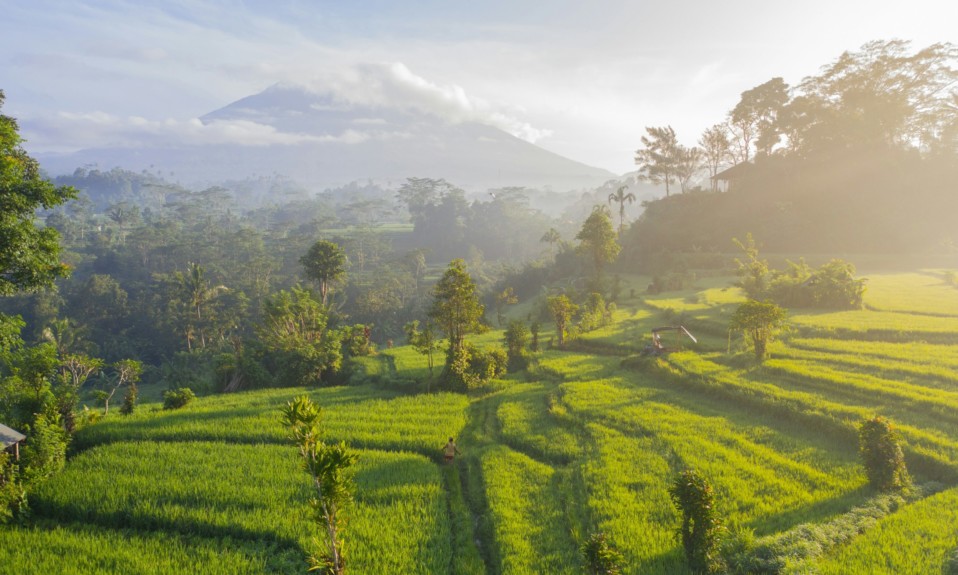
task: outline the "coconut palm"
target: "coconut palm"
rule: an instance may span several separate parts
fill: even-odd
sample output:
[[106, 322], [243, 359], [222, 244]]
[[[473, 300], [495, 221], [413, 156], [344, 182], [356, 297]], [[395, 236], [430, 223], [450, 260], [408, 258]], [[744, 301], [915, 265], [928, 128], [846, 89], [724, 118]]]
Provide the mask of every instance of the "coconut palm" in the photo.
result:
[[619, 235], [621, 235], [624, 225], [624, 213], [626, 202], [630, 204], [637, 200], [633, 192], [625, 193], [629, 186], [620, 186], [616, 192], [610, 194], [608, 200], [611, 207], [612, 202], [617, 202], [619, 206], [620, 223], [619, 228]]

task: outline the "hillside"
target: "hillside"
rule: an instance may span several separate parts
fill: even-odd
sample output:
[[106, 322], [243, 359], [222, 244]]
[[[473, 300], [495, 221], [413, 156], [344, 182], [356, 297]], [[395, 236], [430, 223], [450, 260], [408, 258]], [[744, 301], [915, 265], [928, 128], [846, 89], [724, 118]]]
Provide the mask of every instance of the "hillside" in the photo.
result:
[[[161, 411], [147, 404], [131, 417], [113, 416], [82, 431], [68, 468], [31, 495], [35, 525], [1, 527], [0, 564], [23, 574], [50, 572], [52, 557], [71, 556], [66, 573], [183, 572], [185, 568], [211, 573], [297, 573], [313, 533], [306, 515], [307, 479], [279, 423], [279, 408], [292, 397], [306, 392], [325, 408], [328, 437], [349, 442], [360, 454], [355, 507], [350, 511], [349, 542], [354, 573], [582, 573], [585, 567], [578, 549], [590, 532], [602, 530], [623, 550], [629, 574], [688, 573], [675, 533], [679, 518], [668, 497], [668, 484], [679, 470], [694, 466], [713, 482], [718, 510], [728, 525], [752, 531], [755, 537], [748, 552], [770, 572], [800, 572], [893, 574], [937, 573], [958, 547], [958, 437], [954, 415], [958, 406], [958, 294], [938, 270], [912, 273], [870, 275], [865, 310], [827, 313], [791, 310], [792, 333], [773, 346], [765, 366], [753, 365], [726, 331], [728, 314], [743, 298], [726, 277], [703, 280], [693, 289], [621, 300], [610, 325], [584, 334], [565, 348], [539, 351], [536, 366], [471, 394], [418, 392], [413, 382], [427, 376], [426, 359], [408, 347], [396, 347], [364, 359], [348, 386], [309, 389], [289, 388], [210, 396], [181, 411]], [[857, 455], [857, 422], [876, 413], [893, 419], [901, 433], [916, 490], [903, 496], [875, 494], [868, 486]], [[660, 359], [637, 360], [651, 327], [672, 323], [685, 324], [700, 340]], [[452, 466], [439, 463], [439, 448], [453, 434], [464, 453]], [[476, 337], [479, 346], [498, 343], [501, 330]], [[630, 286], [644, 286], [649, 278], [630, 277]]]

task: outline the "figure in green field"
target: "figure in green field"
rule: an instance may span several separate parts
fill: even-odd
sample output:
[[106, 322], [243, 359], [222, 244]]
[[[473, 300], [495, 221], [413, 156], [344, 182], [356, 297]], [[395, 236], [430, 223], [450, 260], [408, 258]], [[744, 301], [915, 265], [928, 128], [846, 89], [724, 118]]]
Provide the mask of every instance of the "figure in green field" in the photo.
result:
[[443, 451], [444, 459], [445, 463], [449, 463], [453, 461], [456, 455], [461, 453], [458, 449], [453, 437], [449, 437], [448, 443], [443, 447]]

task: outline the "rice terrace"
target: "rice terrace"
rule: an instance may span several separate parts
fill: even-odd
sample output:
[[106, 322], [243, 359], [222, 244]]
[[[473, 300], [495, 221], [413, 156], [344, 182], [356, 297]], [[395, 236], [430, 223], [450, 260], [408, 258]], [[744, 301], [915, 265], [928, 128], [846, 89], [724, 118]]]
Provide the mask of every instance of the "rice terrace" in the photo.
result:
[[[32, 526], [4, 526], [0, 566], [9, 573], [178, 572], [227, 573], [297, 573], [313, 536], [304, 502], [310, 485], [281, 426], [279, 412], [284, 403], [305, 392], [323, 407], [328, 438], [346, 441], [359, 452], [355, 504], [348, 512], [350, 564], [356, 573], [582, 573], [580, 549], [587, 534], [597, 529], [613, 537], [632, 573], [688, 573], [675, 531], [679, 518], [667, 495], [670, 481], [680, 468], [695, 467], [713, 481], [716, 509], [768, 563], [790, 572], [853, 573], [937, 573], [957, 548], [958, 494], [958, 352], [958, 309], [955, 292], [934, 269], [912, 273], [871, 275], [862, 312], [792, 313], [793, 331], [772, 346], [764, 366], [744, 364], [736, 340], [728, 353], [727, 318], [742, 294], [713, 277], [690, 289], [624, 300], [608, 326], [578, 337], [568, 348], [539, 351], [533, 369], [493, 382], [480, 393], [415, 393], [415, 380], [429, 376], [425, 357], [403, 345], [364, 359], [363, 370], [346, 387], [273, 389], [202, 398], [180, 411], [163, 411], [146, 403], [131, 417], [94, 424], [76, 436], [77, 451], [64, 470], [31, 495]], [[904, 496], [872, 493], [857, 456], [857, 423], [870, 415], [884, 415], [898, 423], [915, 488]], [[680, 350], [649, 360], [640, 356], [648, 331], [664, 317], [678, 317], [700, 337]], [[439, 449], [451, 433], [464, 453], [451, 465], [440, 464]], [[496, 342], [502, 331], [481, 335], [479, 344]], [[71, 556], [69, 570], [59, 560]]]
[[299, 0], [35, 0], [5, 3], [0, 15], [0, 451], [0, 575], [958, 575], [958, 3], [953, 0], [757, 2], [306, 2]]

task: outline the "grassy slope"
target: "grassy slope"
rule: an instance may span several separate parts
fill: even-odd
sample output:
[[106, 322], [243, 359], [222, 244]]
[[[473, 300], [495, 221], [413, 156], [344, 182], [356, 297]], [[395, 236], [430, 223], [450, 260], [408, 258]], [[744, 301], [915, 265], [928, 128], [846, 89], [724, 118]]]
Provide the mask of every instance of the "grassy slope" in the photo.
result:
[[[349, 516], [355, 573], [579, 573], [584, 569], [578, 548], [592, 530], [605, 530], [625, 553], [629, 573], [687, 573], [674, 533], [678, 517], [667, 496], [668, 481], [685, 466], [700, 469], [715, 485], [717, 504], [727, 521], [768, 537], [800, 531], [804, 524], [840, 524], [843, 516], [872, 497], [856, 460], [855, 427], [862, 417], [883, 412], [900, 424], [917, 481], [937, 478], [953, 484], [958, 476], [958, 429], [951, 418], [958, 386], [958, 326], [950, 315], [958, 291], [940, 289], [932, 275], [912, 274], [873, 279], [863, 312], [792, 313], [792, 322], [802, 328], [774, 346], [767, 366], [754, 366], [724, 328], [742, 294], [711, 278], [694, 290], [621, 300], [614, 324], [584, 335], [565, 350], [542, 351], [536, 368], [471, 397], [452, 393], [413, 395], [369, 385], [312, 390], [311, 395], [325, 408], [328, 433], [361, 449], [356, 503]], [[47, 548], [71, 554], [76, 573], [115, 572], [180, 573], [193, 557], [201, 572], [300, 572], [313, 534], [302, 504], [310, 489], [278, 422], [278, 407], [301, 390], [283, 389], [204, 398], [182, 412], [162, 412], [145, 405], [133, 418], [113, 417], [83, 432], [76, 443], [84, 450], [33, 497], [38, 521], [34, 527], [1, 529], [0, 565], [15, 565], [17, 574], [49, 572], [48, 560], [35, 551]], [[937, 570], [957, 543], [954, 532], [936, 528], [940, 510], [954, 508], [954, 489], [904, 506], [844, 544], [806, 556], [803, 563], [834, 573], [851, 564], [860, 573], [927, 572]], [[428, 374], [427, 360], [407, 347], [396, 347], [364, 362], [364, 378], [407, 391]], [[622, 361], [645, 346], [651, 327], [682, 323], [700, 340], [665, 342], [688, 349], [654, 362]], [[436, 454], [448, 435], [456, 436], [465, 455], [453, 466], [437, 465]], [[480, 345], [495, 345], [503, 335], [493, 330], [476, 339]], [[549, 341], [551, 326], [545, 325], [541, 341]]]

